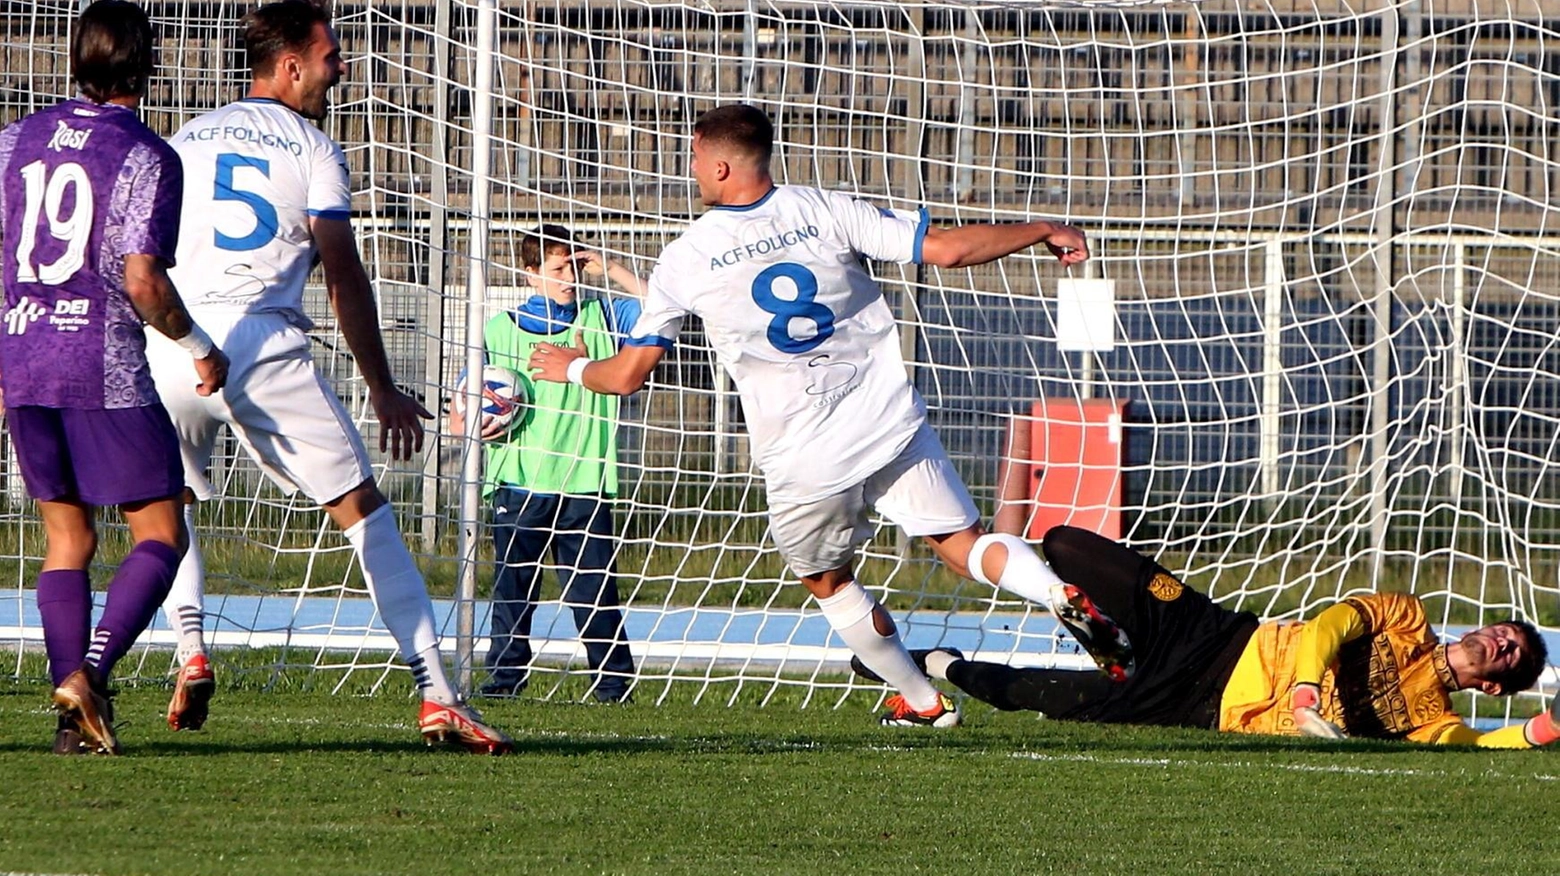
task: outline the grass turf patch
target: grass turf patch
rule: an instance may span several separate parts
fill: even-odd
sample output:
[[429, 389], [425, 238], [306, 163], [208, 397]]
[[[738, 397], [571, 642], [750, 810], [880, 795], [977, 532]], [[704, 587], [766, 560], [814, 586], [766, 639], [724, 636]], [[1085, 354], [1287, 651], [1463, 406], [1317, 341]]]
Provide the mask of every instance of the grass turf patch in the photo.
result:
[[152, 684], [127, 688], [117, 704], [127, 756], [64, 758], [48, 753], [54, 725], [43, 685], [0, 685], [1, 870], [85, 873], [563, 873], [1069, 872], [1434, 874], [1547, 869], [1560, 855], [1553, 800], [1560, 764], [1549, 752], [1483, 752], [1352, 741], [1341, 745], [1174, 730], [1074, 725], [967, 704], [968, 727], [943, 732], [877, 728], [865, 699], [840, 709], [807, 707], [785, 691], [763, 709], [679, 702], [611, 707], [518, 700], [483, 702], [488, 718], [517, 736], [517, 753], [505, 759], [426, 749], [416, 735], [416, 701], [398, 696], [328, 696], [316, 691], [220, 690], [207, 730], [174, 735], [161, 724], [167, 692]]

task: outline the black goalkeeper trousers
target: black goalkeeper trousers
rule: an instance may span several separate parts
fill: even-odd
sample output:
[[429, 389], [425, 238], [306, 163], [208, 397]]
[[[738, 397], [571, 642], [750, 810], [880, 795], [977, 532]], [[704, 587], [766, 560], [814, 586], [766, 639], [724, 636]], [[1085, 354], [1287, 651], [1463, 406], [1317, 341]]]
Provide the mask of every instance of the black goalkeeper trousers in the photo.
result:
[[1003, 664], [956, 660], [948, 669], [948, 679], [966, 693], [1003, 710], [1035, 710], [1057, 719], [1205, 727], [1216, 727], [1219, 700], [1235, 664], [1259, 622], [1253, 614], [1223, 609], [1203, 594], [1186, 587], [1162, 566], [1122, 545], [1091, 532], [1066, 526], [1050, 529], [1041, 544], [1045, 559], [1060, 578], [1083, 589], [1099, 608], [1124, 628], [1133, 645], [1136, 669], [1126, 683], [1115, 683], [1098, 671], [1013, 668]]

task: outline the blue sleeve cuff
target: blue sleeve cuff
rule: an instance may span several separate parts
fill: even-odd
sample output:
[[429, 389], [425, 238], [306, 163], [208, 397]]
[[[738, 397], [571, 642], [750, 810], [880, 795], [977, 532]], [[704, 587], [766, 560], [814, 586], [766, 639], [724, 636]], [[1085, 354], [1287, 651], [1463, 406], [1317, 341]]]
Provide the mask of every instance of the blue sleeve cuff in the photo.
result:
[[914, 235], [912, 262], [918, 264], [922, 263], [922, 250], [925, 237], [929, 228], [929, 210], [923, 206], [919, 211], [919, 222]]
[[339, 210], [335, 209], [327, 210], [317, 210], [311, 209], [306, 212], [311, 217], [320, 218], [330, 220], [348, 220], [352, 217], [350, 210]]
[[638, 338], [629, 337], [624, 342], [624, 346], [641, 347], [659, 347], [665, 350], [670, 350], [674, 348], [674, 341], [657, 335], [654, 335], [646, 337]]

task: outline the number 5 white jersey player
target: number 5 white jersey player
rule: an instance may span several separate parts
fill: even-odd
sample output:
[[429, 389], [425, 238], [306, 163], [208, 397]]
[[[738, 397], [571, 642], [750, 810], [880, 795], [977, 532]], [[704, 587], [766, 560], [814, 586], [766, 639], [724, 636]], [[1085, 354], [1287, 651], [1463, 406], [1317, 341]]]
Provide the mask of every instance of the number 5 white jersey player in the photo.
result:
[[768, 170], [774, 130], [766, 115], [747, 105], [730, 105], [707, 112], [694, 126], [691, 169], [709, 211], [665, 251], [651, 277], [643, 313], [623, 351], [592, 363], [577, 349], [542, 345], [530, 363], [541, 379], [576, 381], [597, 392], [637, 391], [677, 335], [686, 314], [700, 317], [717, 356], [737, 385], [769, 497], [771, 530], [779, 550], [867, 673], [897, 688], [884, 724], [952, 726], [960, 720], [952, 700], [938, 693], [905, 650], [890, 617], [852, 575], [853, 554], [871, 534], [867, 511], [874, 508], [913, 535], [924, 537], [950, 569], [1036, 601], [1051, 602], [1108, 671], [1122, 675], [1131, 668], [1124, 638], [1108, 619], [1074, 597], [1025, 542], [1013, 536], [984, 533], [969, 494], [925, 418], [924, 404], [907, 378], [892, 313], [860, 258], [956, 267], [981, 264], [1042, 242], [1067, 266], [1088, 258], [1084, 236], [1074, 227], [1044, 221], [931, 229], [926, 216], [881, 210], [846, 195], [774, 183]]
[[[386, 499], [375, 484], [365, 446], [347, 411], [315, 370], [304, 330], [312, 325], [303, 310], [303, 286], [317, 256], [325, 269], [326, 287], [343, 335], [363, 375], [383, 430], [380, 447], [407, 459], [423, 445], [422, 420], [432, 415], [394, 385], [379, 331], [375, 301], [351, 230], [349, 182], [342, 150], [309, 121], [325, 117], [328, 91], [346, 71], [338, 41], [323, 10], [304, 0], [290, 0], [261, 7], [245, 17], [245, 45], [253, 77], [249, 97], [189, 121], [170, 141], [180, 157], [186, 179], [176, 281], [188, 289], [189, 307], [234, 354], [227, 390], [219, 396], [198, 397], [174, 346], [153, 340], [147, 345], [154, 376], [181, 439], [187, 481], [200, 500], [214, 495], [204, 476], [219, 428], [226, 425], [266, 474], [287, 492], [300, 491], [323, 506], [357, 552], [368, 588], [423, 696], [420, 730], [431, 741], [448, 739], [476, 751], [506, 752], [511, 742], [459, 702], [442, 666], [431, 602]], [[203, 576], [193, 539], [164, 610], [180, 631], [179, 676], [167, 719], [174, 729], [197, 728], [204, 722], [213, 682], [202, 639]]]

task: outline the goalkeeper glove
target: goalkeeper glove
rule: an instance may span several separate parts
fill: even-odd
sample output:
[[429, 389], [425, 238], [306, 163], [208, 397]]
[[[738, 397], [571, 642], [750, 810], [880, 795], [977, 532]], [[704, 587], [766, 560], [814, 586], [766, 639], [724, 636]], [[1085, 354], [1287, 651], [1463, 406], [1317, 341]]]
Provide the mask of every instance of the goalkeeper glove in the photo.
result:
[[1524, 729], [1524, 735], [1528, 743], [1536, 747], [1545, 746], [1560, 740], [1560, 694], [1553, 698], [1549, 709], [1526, 722]]
[[1323, 718], [1317, 708], [1320, 704], [1321, 692], [1319, 685], [1311, 683], [1302, 683], [1295, 686], [1291, 702], [1296, 728], [1301, 735], [1329, 739], [1342, 739], [1346, 736], [1341, 729]]

